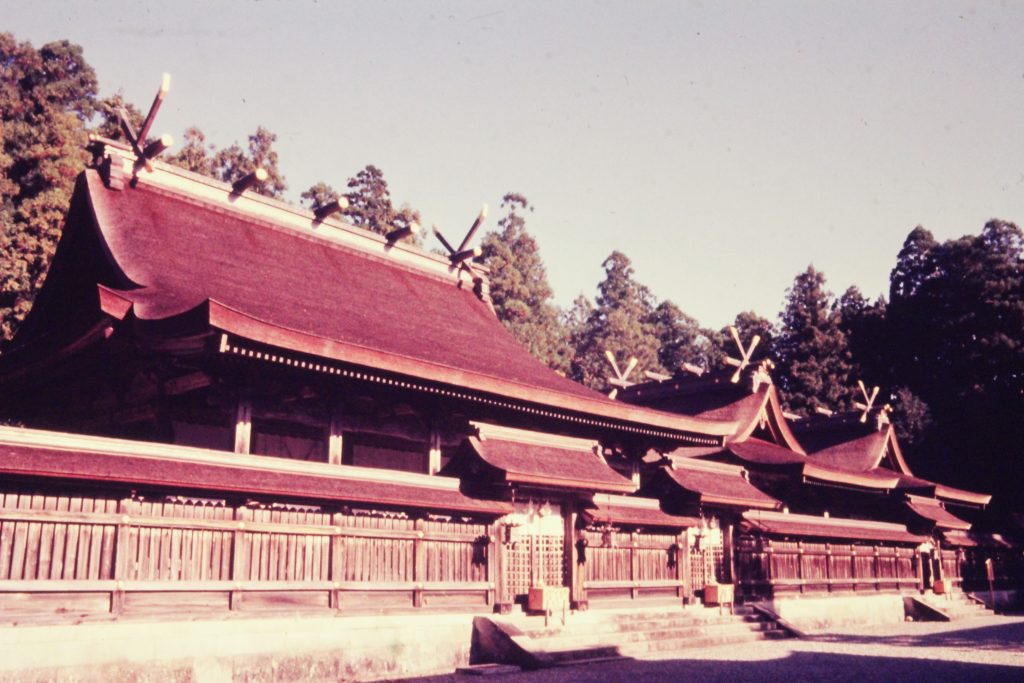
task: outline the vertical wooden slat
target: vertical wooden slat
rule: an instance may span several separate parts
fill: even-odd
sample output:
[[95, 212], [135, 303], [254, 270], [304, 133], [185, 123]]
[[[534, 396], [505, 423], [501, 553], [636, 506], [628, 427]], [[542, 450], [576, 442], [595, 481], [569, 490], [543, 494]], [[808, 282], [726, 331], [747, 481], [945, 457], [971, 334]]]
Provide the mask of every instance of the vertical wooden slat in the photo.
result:
[[245, 454], [250, 453], [252, 424], [252, 404], [249, 399], [243, 397], [238, 400], [236, 415], [235, 429], [234, 452]]
[[334, 529], [334, 533], [330, 538], [329, 567], [329, 578], [333, 583], [330, 598], [330, 606], [334, 609], [340, 609], [340, 597], [338, 587], [338, 583], [344, 579], [344, 538], [341, 534], [343, 527], [344, 520], [341, 513], [336, 512], [331, 516]]
[[415, 523], [416, 537], [413, 543], [413, 572], [412, 579], [415, 583], [415, 587], [413, 597], [414, 607], [422, 607], [423, 603], [422, 596], [421, 583], [426, 575], [425, 556], [423, 544], [423, 519], [417, 519]]

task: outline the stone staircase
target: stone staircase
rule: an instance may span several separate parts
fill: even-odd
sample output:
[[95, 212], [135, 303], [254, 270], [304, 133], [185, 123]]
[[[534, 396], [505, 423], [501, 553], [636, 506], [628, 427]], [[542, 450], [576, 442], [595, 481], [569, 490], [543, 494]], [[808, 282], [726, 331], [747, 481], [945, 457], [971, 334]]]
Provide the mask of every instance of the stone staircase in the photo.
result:
[[557, 616], [545, 627], [543, 618], [520, 615], [505, 617], [480, 617], [475, 620], [475, 641], [481, 660], [534, 668], [571, 665], [637, 657], [648, 657], [667, 652], [725, 644], [788, 637], [789, 633], [769, 617], [749, 606], [737, 606], [733, 613], [713, 608], [690, 606], [674, 608], [611, 610], [596, 610], [569, 614], [564, 625]]
[[941, 595], [930, 593], [918, 596], [914, 596], [914, 600], [922, 603], [936, 613], [931, 615], [932, 619], [944, 621], [954, 621], [981, 616], [990, 616], [995, 613], [983, 604], [973, 599], [961, 590], [953, 590], [949, 594]]

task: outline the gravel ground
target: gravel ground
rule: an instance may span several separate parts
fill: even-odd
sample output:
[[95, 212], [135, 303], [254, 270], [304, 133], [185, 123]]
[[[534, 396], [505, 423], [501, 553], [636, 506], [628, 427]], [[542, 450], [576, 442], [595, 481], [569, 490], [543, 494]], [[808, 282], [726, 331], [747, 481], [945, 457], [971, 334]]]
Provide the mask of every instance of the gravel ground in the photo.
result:
[[987, 616], [949, 623], [915, 622], [893, 626], [851, 629], [795, 640], [762, 641], [672, 653], [659, 658], [608, 663], [490, 676], [485, 679], [461, 674], [414, 679], [422, 683], [468, 683], [475, 680], [490, 680], [494, 683], [554, 683], [598, 681], [632, 681], [636, 683], [679, 681], [737, 682], [742, 681], [854, 681], [861, 683], [883, 681], [945, 683], [955, 681], [1024, 681], [1024, 617]]

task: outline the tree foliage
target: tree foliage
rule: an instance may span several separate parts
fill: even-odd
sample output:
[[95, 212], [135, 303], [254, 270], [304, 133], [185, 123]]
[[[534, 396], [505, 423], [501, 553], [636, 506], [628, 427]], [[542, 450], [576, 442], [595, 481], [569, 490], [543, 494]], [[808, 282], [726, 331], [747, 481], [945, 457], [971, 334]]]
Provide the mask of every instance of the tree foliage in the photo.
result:
[[48, 43], [37, 50], [28, 42], [18, 42], [11, 34], [3, 33], [0, 37], [0, 230], [0, 338], [10, 339], [17, 325], [27, 312], [45, 276], [58, 239], [76, 177], [88, 160], [85, 145], [87, 138], [85, 125], [96, 109], [97, 82], [94, 70], [85, 62], [81, 47], [65, 41]]
[[825, 275], [809, 266], [806, 271], [798, 275], [787, 292], [785, 307], [780, 316], [781, 324], [774, 345], [778, 369], [776, 374], [783, 398], [789, 410], [802, 415], [809, 415], [819, 406], [830, 410], [851, 408], [853, 397], [851, 383], [856, 381], [846, 337], [840, 325], [840, 320], [833, 308], [832, 296], [825, 288]]
[[281, 199], [287, 189], [287, 185], [278, 165], [278, 154], [272, 147], [278, 137], [263, 126], [258, 126], [255, 132], [248, 137], [248, 147], [244, 149], [237, 143], [216, 152], [213, 156], [211, 164], [213, 175], [223, 182], [232, 183], [259, 168], [263, 168], [268, 174], [267, 180], [254, 186], [256, 192], [272, 198]]
[[349, 191], [345, 194], [350, 206], [343, 211], [343, 216], [353, 225], [384, 235], [396, 229], [420, 222], [419, 212], [407, 206], [396, 208], [393, 204], [388, 184], [379, 168], [371, 164], [358, 171], [356, 176], [349, 179], [347, 185]]
[[553, 368], [564, 372], [569, 369], [569, 357], [567, 333], [562, 324], [558, 310], [552, 303], [553, 293], [547, 279], [546, 269], [536, 241], [526, 230], [525, 212], [534, 210], [524, 195], [508, 192], [502, 199], [501, 207], [506, 213], [498, 222], [498, 230], [487, 233], [482, 240], [482, 262], [490, 269], [490, 293], [497, 316], [523, 346], [537, 357]]
[[606, 276], [599, 284], [595, 305], [587, 319], [584, 332], [580, 337], [571, 366], [571, 377], [591, 387], [603, 389], [607, 384], [606, 379], [611, 373], [604, 353], [611, 352], [620, 362], [621, 368], [631, 356], [638, 359], [638, 369], [630, 379], [636, 379], [639, 373], [645, 370], [664, 372], [659, 360], [660, 347], [657, 324], [654, 318], [654, 298], [649, 289], [635, 280], [631, 262], [622, 252], [614, 251], [602, 264]]

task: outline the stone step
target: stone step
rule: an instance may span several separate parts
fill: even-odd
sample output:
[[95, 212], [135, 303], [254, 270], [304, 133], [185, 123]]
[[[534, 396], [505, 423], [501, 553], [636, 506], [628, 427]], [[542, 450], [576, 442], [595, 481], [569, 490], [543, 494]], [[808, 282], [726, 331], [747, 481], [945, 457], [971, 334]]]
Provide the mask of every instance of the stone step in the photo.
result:
[[606, 634], [579, 633], [567, 634], [534, 640], [536, 651], [558, 657], [567, 652], [579, 651], [590, 653], [611, 651], [617, 653], [628, 647], [639, 647], [644, 650], [649, 643], [666, 642], [702, 641], [709, 638], [713, 640], [764, 633], [776, 630], [776, 624], [769, 622], [754, 623], [738, 622], [730, 624], [723, 624], [708, 628], [669, 629], [646, 632], [632, 632], [610, 640]]
[[658, 619], [656, 618], [629, 620], [581, 619], [570, 617], [565, 626], [559, 624], [545, 628], [526, 629], [524, 632], [534, 638], [541, 638], [555, 636], [567, 630], [584, 629], [591, 633], [617, 634], [671, 628], [711, 627], [721, 624], [730, 624], [739, 621], [747, 623], [756, 623], [763, 620], [759, 615], [749, 614], [732, 616], [715, 614], [699, 618], [687, 615], [680, 615]]
[[623, 654], [635, 656], [650, 654], [689, 650], [739, 643], [755, 642], [768, 639], [779, 639], [787, 637], [785, 633], [779, 630], [758, 632], [743, 632], [712, 634], [699, 637], [674, 640], [661, 640], [642, 643], [632, 644], [622, 649]]

